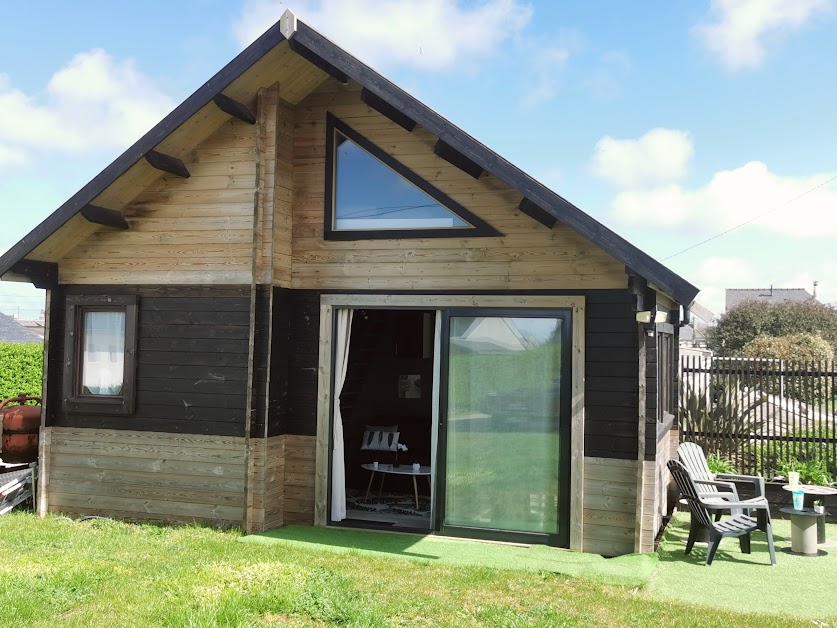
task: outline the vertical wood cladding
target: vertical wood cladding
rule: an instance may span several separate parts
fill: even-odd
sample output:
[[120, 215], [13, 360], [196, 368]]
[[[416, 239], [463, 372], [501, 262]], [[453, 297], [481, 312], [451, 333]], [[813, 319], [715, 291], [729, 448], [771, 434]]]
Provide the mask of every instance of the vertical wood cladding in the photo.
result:
[[[239, 436], [244, 436], [247, 377], [250, 288], [217, 286], [194, 287], [110, 286], [61, 286], [53, 292], [49, 369], [52, 385], [49, 390], [47, 425], [52, 426]], [[61, 374], [63, 369], [65, 298], [68, 294], [107, 295], [136, 293], [139, 297], [139, 318], [137, 342], [136, 412], [130, 416], [118, 416], [66, 413], [62, 410]]]

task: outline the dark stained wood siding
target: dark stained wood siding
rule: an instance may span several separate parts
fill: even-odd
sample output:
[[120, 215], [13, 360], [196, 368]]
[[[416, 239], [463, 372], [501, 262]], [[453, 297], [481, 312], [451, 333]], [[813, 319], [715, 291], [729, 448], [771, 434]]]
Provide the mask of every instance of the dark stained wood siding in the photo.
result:
[[[271, 404], [268, 435], [290, 434], [312, 436], [316, 435], [316, 426], [319, 344], [320, 304], [320, 292], [312, 290], [294, 290], [275, 288], [274, 293], [274, 339], [271, 384]], [[284, 373], [284, 378], [275, 374]]]
[[[206, 286], [202, 287], [98, 286], [61, 286], [53, 292], [49, 365], [52, 386], [49, 391], [47, 426], [78, 427], [235, 436], [244, 436], [247, 381], [250, 287]], [[139, 300], [136, 412], [130, 416], [116, 416], [85, 414], [65, 414], [62, 409], [61, 375], [63, 371], [65, 298], [69, 294], [107, 295], [122, 294], [138, 294]]]
[[258, 285], [256, 291], [253, 380], [251, 433], [252, 437], [265, 437], [265, 412], [268, 402], [268, 367], [270, 328], [271, 286]]
[[[592, 290], [578, 292], [552, 291], [547, 294], [583, 294], [587, 300], [586, 340], [585, 437], [585, 456], [635, 460], [637, 455], [638, 415], [638, 334], [630, 294], [625, 290]], [[274, 309], [274, 345], [273, 372], [284, 367], [282, 355], [287, 357], [287, 391], [283, 390], [278, 378], [272, 377], [270, 423], [269, 435], [285, 434], [316, 435], [316, 421], [319, 313], [320, 291], [276, 289]], [[277, 326], [281, 326], [281, 334], [277, 333]]]
[[637, 455], [639, 385], [638, 335], [631, 295], [625, 290], [584, 291], [586, 299], [585, 396], [585, 456], [635, 460]]

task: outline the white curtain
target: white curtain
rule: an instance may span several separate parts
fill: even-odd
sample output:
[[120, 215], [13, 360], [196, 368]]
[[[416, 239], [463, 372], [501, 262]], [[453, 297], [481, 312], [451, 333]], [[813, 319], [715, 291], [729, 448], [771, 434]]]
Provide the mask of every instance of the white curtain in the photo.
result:
[[125, 339], [125, 312], [92, 311], [84, 313], [84, 331], [82, 389], [85, 394], [100, 395], [121, 395], [123, 387]]
[[346, 496], [345, 459], [343, 433], [343, 423], [340, 408], [340, 397], [346, 377], [348, 362], [353, 311], [348, 309], [336, 309], [335, 359], [334, 364], [333, 432], [331, 519], [336, 522], [344, 520], [346, 516]]

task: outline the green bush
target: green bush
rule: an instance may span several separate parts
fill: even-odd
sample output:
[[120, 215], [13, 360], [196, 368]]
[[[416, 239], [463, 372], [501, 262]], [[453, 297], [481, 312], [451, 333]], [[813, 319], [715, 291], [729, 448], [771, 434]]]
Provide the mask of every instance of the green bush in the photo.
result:
[[797, 334], [808, 334], [819, 335], [837, 351], [837, 309], [814, 302], [789, 302], [777, 304], [771, 304], [754, 301], [747, 301], [730, 310], [721, 317], [717, 325], [707, 331], [707, 345], [720, 356], [735, 356], [740, 355], [744, 347], [759, 336], [781, 337]]
[[714, 452], [707, 455], [707, 465], [711, 473], [716, 474], [731, 474], [735, 473], [735, 469], [733, 463], [728, 459], [721, 456], [720, 454]]
[[39, 343], [23, 344], [0, 343], [0, 401], [7, 398], [16, 396], [21, 392], [34, 396], [41, 397], [42, 385], [43, 357], [43, 345]]
[[775, 337], [763, 335], [758, 336], [743, 347], [742, 356], [752, 358], [770, 358], [791, 361], [831, 361], [834, 357], [834, 349], [828, 342], [818, 335], [803, 333]]

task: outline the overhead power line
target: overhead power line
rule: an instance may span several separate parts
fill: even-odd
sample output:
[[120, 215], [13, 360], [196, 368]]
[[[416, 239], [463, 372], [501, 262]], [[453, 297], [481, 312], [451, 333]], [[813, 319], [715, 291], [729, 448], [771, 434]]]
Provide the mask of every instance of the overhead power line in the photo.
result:
[[661, 261], [666, 261], [721, 237], [780, 209], [810, 193], [836, 180], [837, 180], [837, 174], [827, 180], [786, 201], [785, 202], [749, 219], [726, 230], [662, 259]]

